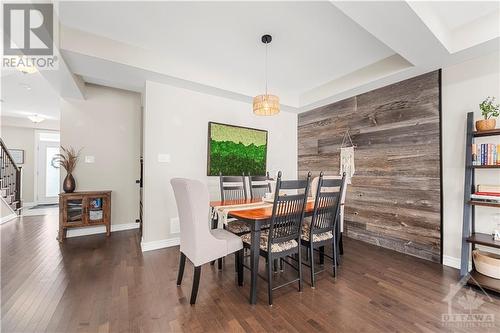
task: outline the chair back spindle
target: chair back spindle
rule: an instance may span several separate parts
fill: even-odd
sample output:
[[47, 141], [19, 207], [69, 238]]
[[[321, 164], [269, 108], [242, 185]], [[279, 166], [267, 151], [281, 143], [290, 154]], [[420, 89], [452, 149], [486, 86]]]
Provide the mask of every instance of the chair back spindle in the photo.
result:
[[223, 176], [221, 172], [220, 177], [220, 189], [221, 201], [236, 200], [247, 200], [247, 192], [245, 179], [245, 175], [239, 176]]
[[269, 181], [268, 176], [253, 176], [249, 175], [249, 179], [250, 195], [252, 199], [258, 199], [264, 197], [266, 193], [271, 193], [271, 186]]

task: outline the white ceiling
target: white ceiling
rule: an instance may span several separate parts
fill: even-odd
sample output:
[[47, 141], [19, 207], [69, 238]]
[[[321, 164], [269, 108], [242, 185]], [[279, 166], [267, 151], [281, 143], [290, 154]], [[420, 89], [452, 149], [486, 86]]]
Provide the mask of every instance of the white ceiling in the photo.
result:
[[38, 114], [43, 116], [48, 119], [59, 119], [59, 92], [54, 90], [44, 77], [38, 72], [31, 74], [25, 74], [16, 70], [2, 70], [1, 85], [2, 92], [1, 115], [6, 116], [21, 117], [25, 118], [31, 115]]
[[65, 26], [94, 34], [152, 51], [162, 56], [165, 63], [170, 65], [168, 75], [251, 96], [264, 91], [264, 71], [265, 49], [260, 40], [261, 35], [268, 32], [274, 36], [269, 48], [269, 90], [281, 96], [283, 103], [294, 105], [298, 104], [298, 95], [354, 71], [379, 61], [394, 54], [392, 50], [380, 42], [328, 2], [158, 2], [152, 3], [122, 2], [118, 4], [111, 2], [62, 2], [60, 6], [59, 16], [61, 23]]
[[[415, 2], [398, 1], [246, 2], [91, 2], [58, 1], [59, 42], [55, 50], [60, 59], [60, 71], [46, 71], [41, 74], [25, 75], [15, 71], [2, 77], [2, 115], [26, 116], [37, 113], [50, 118], [59, 118], [59, 96], [83, 98], [82, 81], [141, 92], [147, 79], [218, 96], [251, 103], [252, 96], [263, 92], [265, 48], [260, 41], [261, 34], [270, 33], [274, 37], [269, 49], [269, 91], [280, 96], [283, 111], [301, 112], [456, 63], [498, 51], [500, 43], [500, 2], [469, 1]], [[27, 84], [33, 88], [26, 90], [21, 84]]]
[[500, 1], [430, 1], [426, 3], [436, 14], [443, 23], [448, 29], [453, 30], [472, 22], [480, 18], [500, 10]]

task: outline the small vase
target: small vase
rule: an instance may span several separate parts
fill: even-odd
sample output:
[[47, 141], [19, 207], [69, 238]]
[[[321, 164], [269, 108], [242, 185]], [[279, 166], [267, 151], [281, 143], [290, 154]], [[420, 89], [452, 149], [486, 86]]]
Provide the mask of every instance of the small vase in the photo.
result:
[[482, 119], [484, 120], [479, 120], [475, 123], [477, 131], [482, 132], [480, 131], [485, 131], [495, 129], [496, 125], [496, 119], [486, 119], [488, 120]]
[[65, 193], [71, 193], [75, 191], [76, 187], [76, 182], [74, 178], [71, 173], [68, 173], [63, 182], [63, 189]]

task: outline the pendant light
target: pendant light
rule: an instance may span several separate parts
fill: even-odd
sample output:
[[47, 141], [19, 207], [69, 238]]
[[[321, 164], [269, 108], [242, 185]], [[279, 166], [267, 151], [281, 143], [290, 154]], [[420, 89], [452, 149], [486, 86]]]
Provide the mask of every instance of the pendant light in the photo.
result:
[[263, 35], [261, 39], [266, 46], [266, 58], [265, 69], [266, 85], [265, 94], [256, 96], [253, 99], [253, 110], [254, 114], [262, 116], [269, 116], [278, 114], [280, 112], [279, 97], [275, 95], [268, 94], [267, 75], [268, 45], [272, 40], [272, 35]]

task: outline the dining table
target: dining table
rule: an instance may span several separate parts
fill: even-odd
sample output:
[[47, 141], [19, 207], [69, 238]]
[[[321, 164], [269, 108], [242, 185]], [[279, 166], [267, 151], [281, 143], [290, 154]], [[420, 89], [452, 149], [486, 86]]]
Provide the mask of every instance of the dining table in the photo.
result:
[[[228, 207], [227, 218], [234, 218], [245, 223], [250, 229], [251, 236], [250, 255], [250, 269], [251, 273], [250, 296], [249, 298], [250, 304], [256, 304], [257, 298], [257, 284], [259, 265], [260, 239], [262, 227], [270, 224], [273, 208], [273, 203], [253, 198], [255, 199], [246, 199], [219, 201], [212, 201], [210, 205], [212, 209], [219, 209], [224, 207]], [[307, 201], [305, 209], [305, 216], [312, 216], [314, 208], [314, 200], [311, 199]], [[233, 210], [228, 206], [234, 206]]]

